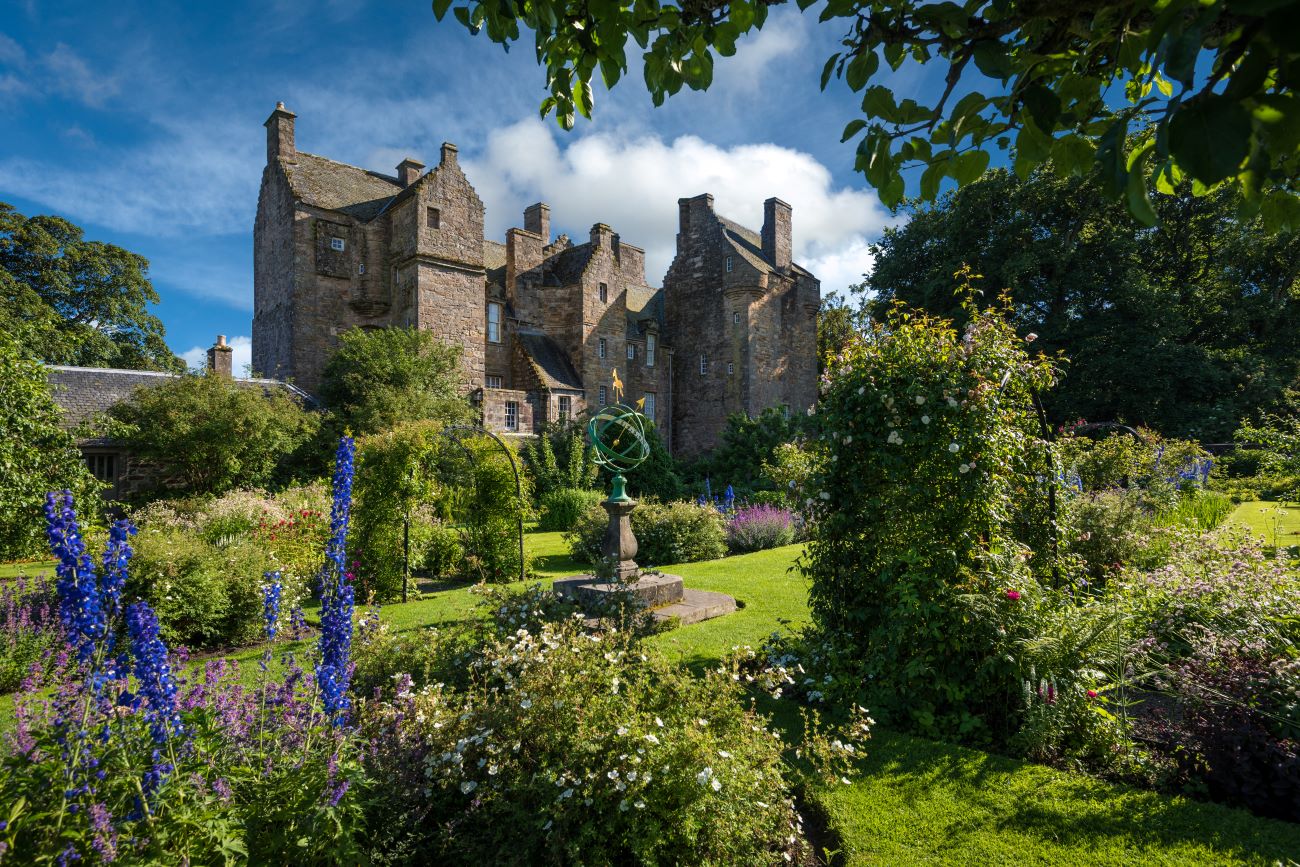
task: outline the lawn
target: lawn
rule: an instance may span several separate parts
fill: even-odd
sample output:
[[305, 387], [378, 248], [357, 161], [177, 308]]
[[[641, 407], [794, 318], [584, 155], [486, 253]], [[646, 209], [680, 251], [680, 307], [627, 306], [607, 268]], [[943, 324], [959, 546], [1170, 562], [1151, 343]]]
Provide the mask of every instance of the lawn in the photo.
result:
[[[970, 864], [1270, 864], [1300, 855], [1300, 825], [1258, 818], [1244, 811], [1134, 789], [970, 749], [878, 729], [854, 782], [810, 791], [812, 806], [824, 815], [838, 863], [857, 865]], [[697, 669], [720, 661], [735, 644], [759, 645], [771, 632], [808, 621], [807, 584], [791, 567], [800, 545], [664, 569], [684, 576], [688, 587], [727, 592], [744, 606], [734, 614], [660, 634], [651, 639], [668, 654]], [[455, 587], [406, 604], [384, 605], [381, 616], [393, 628], [405, 631], [478, 617], [477, 599], [467, 587]], [[558, 533], [529, 533], [525, 542], [543, 581], [580, 572]], [[793, 704], [759, 696], [760, 708], [792, 737], [799, 735], [799, 716]], [[257, 678], [260, 647], [230, 653], [249, 682]], [[12, 697], [0, 698], [0, 720], [12, 719]], [[282, 649], [307, 649], [290, 643]]]
[[1246, 527], [1253, 535], [1262, 537], [1267, 545], [1285, 547], [1300, 545], [1300, 505], [1271, 502], [1249, 501], [1239, 504], [1229, 516], [1225, 524]]
[[54, 561], [39, 561], [8, 563], [0, 563], [0, 580], [13, 578], [23, 575], [33, 576], [39, 574], [53, 571]]

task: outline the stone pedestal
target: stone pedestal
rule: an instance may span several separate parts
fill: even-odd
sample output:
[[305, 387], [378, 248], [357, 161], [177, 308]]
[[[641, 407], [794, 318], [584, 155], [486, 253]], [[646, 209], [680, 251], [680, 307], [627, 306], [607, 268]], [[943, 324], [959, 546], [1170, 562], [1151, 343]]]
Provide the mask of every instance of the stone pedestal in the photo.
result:
[[637, 553], [638, 545], [630, 523], [630, 514], [637, 505], [636, 501], [629, 498], [616, 499], [611, 498], [601, 502], [610, 517], [601, 549], [605, 561], [614, 563], [612, 579], [620, 582], [635, 581], [639, 573], [639, 567], [633, 559]]

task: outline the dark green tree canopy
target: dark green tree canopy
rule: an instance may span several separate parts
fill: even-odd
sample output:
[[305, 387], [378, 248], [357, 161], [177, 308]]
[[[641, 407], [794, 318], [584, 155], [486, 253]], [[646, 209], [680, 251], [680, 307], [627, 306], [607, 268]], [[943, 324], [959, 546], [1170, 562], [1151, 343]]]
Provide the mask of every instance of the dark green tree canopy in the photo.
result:
[[23, 341], [29, 353], [50, 363], [133, 369], [184, 370], [184, 363], [167, 348], [162, 324], [147, 308], [160, 300], [147, 276], [148, 260], [112, 244], [85, 240], [81, 228], [62, 218], [51, 216], [26, 217], [7, 204], [0, 201], [0, 328]]
[[[904, 199], [904, 170], [918, 170], [922, 199], [934, 200], [945, 177], [964, 185], [982, 176], [995, 150], [1011, 151], [1021, 177], [1050, 158], [1065, 173], [1081, 174], [1098, 165], [1107, 196], [1124, 200], [1133, 216], [1148, 225], [1155, 217], [1147, 190], [1148, 167], [1154, 167], [1162, 189], [1190, 179], [1201, 192], [1225, 184], [1239, 187], [1247, 213], [1261, 212], [1268, 228], [1300, 228], [1300, 100], [1300, 3], [1291, 0], [968, 0], [964, 3], [911, 0], [797, 0], [800, 9], [819, 13], [819, 22], [843, 29], [842, 49], [826, 60], [821, 87], [838, 75], [862, 97], [861, 114], [844, 128], [844, 142], [860, 136], [855, 164], [891, 208]], [[644, 82], [657, 105], [684, 86], [701, 91], [712, 84], [715, 58], [734, 55], [738, 37], [764, 26], [771, 0], [432, 0], [439, 20], [452, 8], [459, 23], [507, 46], [532, 29], [550, 93], [540, 106], [543, 116], [554, 111], [562, 127], [572, 128], [577, 113], [590, 118], [596, 72], [612, 88], [628, 70], [627, 49], [633, 39], [643, 50]], [[945, 90], [932, 106], [897, 96], [879, 81], [908, 62], [946, 66]], [[1127, 134], [1153, 120], [1153, 133], [1132, 148]]]
[[356, 328], [341, 333], [339, 349], [326, 365], [319, 394], [331, 413], [330, 438], [337, 442], [336, 434], [348, 428], [357, 436], [392, 429], [402, 422], [434, 418], [449, 423], [467, 420], [470, 413], [468, 403], [460, 393], [459, 348], [443, 343], [426, 331], [398, 328], [369, 330]]
[[319, 425], [317, 414], [303, 406], [298, 395], [280, 387], [265, 387], [209, 372], [198, 374], [185, 374], [160, 385], [138, 389], [129, 399], [110, 408], [109, 434], [124, 442], [133, 455], [156, 464], [170, 485], [191, 493], [220, 494], [234, 488], [264, 486], [289, 463], [297, 449], [309, 441]]
[[873, 249], [877, 262], [865, 285], [876, 293], [874, 313], [896, 300], [959, 321], [964, 317], [953, 276], [964, 264], [973, 267], [988, 298], [1008, 289], [1013, 302], [1013, 321], [1023, 335], [1036, 334], [1035, 347], [1068, 357], [1063, 380], [1047, 401], [1055, 419], [1124, 420], [1148, 425], [1168, 435], [1227, 441], [1242, 420], [1272, 406], [1300, 374], [1300, 236], [1268, 234], [1259, 220], [1239, 220], [1235, 193], [1230, 188], [1197, 197], [1187, 184], [1155, 201], [1161, 219], [1157, 227], [1145, 228], [1123, 218], [1123, 206], [1107, 196], [1097, 176], [1060, 178], [1048, 165], [1023, 181], [1003, 169], [942, 198], [935, 206], [917, 210], [907, 225], [889, 229]]

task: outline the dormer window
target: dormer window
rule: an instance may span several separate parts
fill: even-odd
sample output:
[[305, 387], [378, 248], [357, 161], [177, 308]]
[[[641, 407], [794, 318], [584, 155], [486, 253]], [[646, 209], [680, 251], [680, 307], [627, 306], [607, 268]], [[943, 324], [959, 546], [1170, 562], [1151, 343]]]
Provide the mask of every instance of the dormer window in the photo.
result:
[[603, 303], [608, 303], [608, 287], [606, 283], [603, 282], [599, 284], [598, 292], [599, 300]]
[[724, 258], [724, 265], [725, 271], [729, 273], [733, 272], [734, 266], [733, 262], [733, 258], [730, 254]]
[[428, 228], [436, 230], [440, 228], [440, 209], [433, 207], [428, 207], [426, 210], [426, 224]]
[[339, 252], [343, 252], [346, 247], [345, 241], [343, 238], [335, 237], [331, 237], [330, 242], [330, 246], [333, 251]]

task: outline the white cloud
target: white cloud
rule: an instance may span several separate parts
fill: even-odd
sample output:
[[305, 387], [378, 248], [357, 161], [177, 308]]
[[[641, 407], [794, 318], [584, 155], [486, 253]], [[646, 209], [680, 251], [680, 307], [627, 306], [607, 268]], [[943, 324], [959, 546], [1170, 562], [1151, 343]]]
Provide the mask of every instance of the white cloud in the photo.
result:
[[723, 148], [689, 135], [667, 142], [651, 134], [629, 137], [594, 132], [573, 141], [563, 150], [540, 120], [527, 120], [494, 132], [483, 158], [467, 163], [466, 171], [488, 207], [488, 234], [498, 238], [509, 226], [521, 224], [523, 206], [541, 199], [551, 204], [553, 235], [563, 228], [584, 242], [591, 223], [607, 222], [629, 243], [647, 248], [647, 281], [658, 285], [674, 253], [678, 218], [677, 198], [712, 192], [717, 211], [757, 231], [762, 225], [763, 200], [774, 195], [792, 204], [795, 258], [816, 272], [821, 265], [824, 292], [844, 288], [870, 266], [865, 244], [892, 220], [873, 192], [836, 186], [828, 169], [809, 154], [771, 144], [749, 144]]
[[19, 43], [7, 35], [0, 33], [0, 64], [15, 66], [22, 66], [26, 58], [25, 51]]
[[[251, 364], [251, 338], [247, 336], [237, 336], [227, 340], [233, 349], [232, 364], [233, 373], [236, 378], [247, 378], [249, 368]], [[180, 355], [190, 369], [202, 369], [206, 367], [208, 346], [195, 346]]]
[[108, 98], [119, 93], [120, 85], [117, 77], [92, 70], [85, 60], [66, 44], [60, 42], [53, 50], [42, 58], [41, 64], [48, 79], [48, 84], [54, 91], [92, 107], [101, 107]]
[[[710, 89], [718, 89], [746, 96], [756, 93], [764, 84], [764, 78], [781, 59], [796, 54], [809, 44], [805, 15], [773, 16], [767, 27], [743, 39], [738, 43], [736, 54], [729, 58], [716, 58], [714, 82]], [[776, 70], [780, 74], [779, 65]]]

